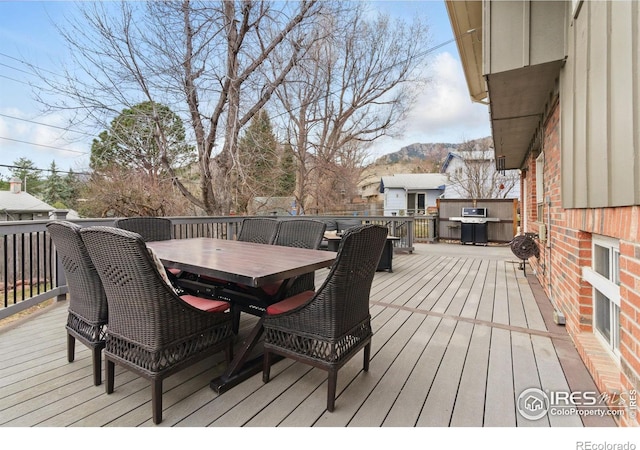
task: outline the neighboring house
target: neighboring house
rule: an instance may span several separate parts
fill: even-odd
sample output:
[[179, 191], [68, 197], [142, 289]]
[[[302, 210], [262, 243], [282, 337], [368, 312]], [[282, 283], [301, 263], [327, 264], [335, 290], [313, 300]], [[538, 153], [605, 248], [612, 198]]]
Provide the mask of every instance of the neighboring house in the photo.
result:
[[359, 183], [360, 195], [367, 203], [382, 203], [382, 196], [380, 190], [380, 175], [371, 175]]
[[628, 0], [612, 1], [458, 1], [447, 0], [446, 4], [472, 99], [489, 103], [496, 157], [505, 169], [522, 170], [521, 195], [522, 230], [535, 235], [540, 255], [529, 260], [542, 287], [554, 306], [558, 323], [565, 321], [567, 330], [600, 390], [605, 394], [622, 392], [625, 414], [614, 418], [622, 426], [639, 426], [637, 411], [630, 411], [629, 393], [640, 391], [640, 84], [639, 80], [640, 30], [640, 2]]
[[460, 199], [520, 198], [520, 176], [517, 170], [512, 170], [501, 172], [496, 169], [495, 156], [493, 149], [488, 150], [477, 150], [453, 152], [449, 152], [442, 165], [441, 173], [448, 175], [448, 181], [443, 198]]
[[10, 187], [9, 191], [0, 191], [0, 221], [37, 220], [45, 220], [49, 218], [50, 213], [56, 209], [33, 196], [21, 190], [21, 181], [16, 178], [10, 179]]
[[382, 177], [380, 184], [380, 193], [384, 194], [384, 216], [397, 215], [425, 214], [429, 208], [436, 208], [436, 200], [444, 193], [447, 182], [447, 175], [430, 173], [428, 174], [396, 174]]

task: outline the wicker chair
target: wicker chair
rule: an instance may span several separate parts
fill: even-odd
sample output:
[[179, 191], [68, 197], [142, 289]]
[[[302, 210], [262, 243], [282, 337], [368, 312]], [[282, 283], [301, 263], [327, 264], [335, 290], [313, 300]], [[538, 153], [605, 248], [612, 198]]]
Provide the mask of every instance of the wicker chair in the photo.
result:
[[91, 350], [93, 363], [93, 379], [96, 386], [102, 383], [101, 351], [105, 346], [105, 328], [107, 324], [108, 316], [107, 301], [101, 280], [91, 260], [79, 233], [80, 227], [70, 222], [64, 221], [55, 221], [47, 224], [47, 230], [53, 241], [66, 276], [69, 295], [69, 304], [67, 322], [67, 354], [69, 363], [75, 360], [75, 344], [76, 338]]
[[280, 223], [277, 219], [263, 218], [248, 218], [243, 220], [237, 239], [239, 241], [267, 244], [273, 244], [277, 236], [278, 230]]
[[[173, 238], [173, 227], [170, 219], [159, 217], [133, 217], [129, 218], [124, 218], [116, 219], [114, 224], [117, 228], [133, 232], [140, 234], [145, 242], [156, 241], [169, 240]], [[180, 269], [172, 268], [166, 268], [167, 272], [172, 275], [175, 284], [178, 284], [176, 279], [184, 275]]]
[[[274, 245], [311, 249], [319, 249], [323, 238], [326, 227], [326, 223], [315, 220], [307, 219], [294, 219], [281, 221], [276, 239]], [[315, 290], [315, 274], [312, 272], [297, 278], [292, 286], [288, 290], [286, 296], [288, 297], [307, 290]], [[279, 283], [275, 285], [265, 287], [265, 292], [275, 294], [274, 288], [279, 287]]]
[[371, 286], [387, 235], [387, 228], [377, 225], [363, 225], [346, 231], [341, 241], [336, 260], [323, 284], [316, 292], [306, 291], [268, 307], [264, 316], [264, 356], [263, 379], [265, 383], [269, 381], [272, 354], [278, 354], [328, 371], [327, 411], [334, 411], [338, 370], [361, 349], [364, 348], [364, 370], [368, 372], [372, 332], [369, 311], [369, 299]]
[[[307, 219], [280, 220], [274, 245], [312, 249], [318, 249], [322, 241], [326, 224], [319, 221]], [[281, 287], [282, 280], [262, 287], [261, 289], [264, 294], [263, 300], [256, 298], [252, 301], [242, 296], [236, 297], [231, 309], [234, 322], [234, 333], [238, 332], [241, 311], [255, 315], [261, 315], [270, 303], [269, 299], [277, 294]], [[310, 273], [299, 276], [287, 290], [284, 296], [289, 297], [304, 291], [315, 289], [315, 272]], [[237, 284], [235, 287], [249, 291], [246, 287]], [[230, 296], [233, 298], [233, 292]]]
[[159, 217], [132, 217], [130, 218], [121, 218], [115, 220], [114, 225], [118, 228], [134, 232], [140, 234], [145, 242], [167, 240], [172, 239], [173, 235], [172, 228], [172, 223], [170, 219]]
[[230, 308], [227, 302], [178, 296], [162, 276], [161, 267], [138, 234], [111, 227], [96, 226], [82, 229], [80, 233], [103, 283], [109, 307], [109, 324], [106, 335], [105, 359], [106, 367], [106, 391], [108, 395], [114, 391], [115, 363], [151, 381], [153, 421], [157, 424], [162, 421], [162, 383], [163, 379], [223, 349], [229, 362], [232, 356], [231, 314], [223, 312]]

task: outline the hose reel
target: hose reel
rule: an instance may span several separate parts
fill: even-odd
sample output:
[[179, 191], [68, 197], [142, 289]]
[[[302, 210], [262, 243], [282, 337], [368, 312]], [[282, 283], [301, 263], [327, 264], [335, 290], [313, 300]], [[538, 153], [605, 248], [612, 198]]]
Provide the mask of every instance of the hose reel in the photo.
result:
[[535, 256], [537, 259], [539, 256], [539, 250], [538, 246], [536, 242], [532, 236], [528, 234], [522, 234], [514, 237], [510, 244], [511, 250], [515, 256], [522, 260], [522, 267], [526, 274], [526, 262], [530, 257]]

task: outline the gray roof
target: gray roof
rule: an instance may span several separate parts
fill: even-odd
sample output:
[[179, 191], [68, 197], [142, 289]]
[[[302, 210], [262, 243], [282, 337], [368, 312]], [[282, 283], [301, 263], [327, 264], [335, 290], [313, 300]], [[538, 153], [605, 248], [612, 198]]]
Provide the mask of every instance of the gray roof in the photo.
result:
[[381, 191], [385, 188], [401, 188], [409, 190], [425, 190], [444, 189], [444, 188], [448, 181], [448, 176], [443, 174], [435, 173], [427, 173], [425, 174], [396, 174], [382, 177], [381, 186]]
[[0, 191], [0, 211], [15, 212], [46, 212], [53, 211], [55, 208], [25, 192], [16, 193], [8, 191]]

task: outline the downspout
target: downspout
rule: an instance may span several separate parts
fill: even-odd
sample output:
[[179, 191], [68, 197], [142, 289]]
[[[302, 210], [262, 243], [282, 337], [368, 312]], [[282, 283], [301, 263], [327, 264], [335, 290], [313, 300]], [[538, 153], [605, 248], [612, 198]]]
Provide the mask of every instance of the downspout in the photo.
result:
[[556, 309], [553, 292], [552, 275], [552, 252], [550, 238], [550, 234], [551, 216], [550, 212], [551, 204], [551, 200], [548, 194], [545, 199], [546, 207], [547, 211], [546, 240], [547, 257], [548, 265], [548, 283], [547, 283], [549, 295], [550, 300], [554, 306], [554, 309]]
[[554, 309], [553, 317], [554, 321], [557, 325], [564, 325], [567, 323], [563, 312], [558, 308], [554, 298], [552, 278], [552, 256], [551, 233], [551, 215], [550, 211], [551, 207], [551, 199], [549, 195], [545, 197], [547, 209], [547, 228], [546, 232], [547, 242], [546, 246], [548, 255], [548, 284], [549, 298]]

